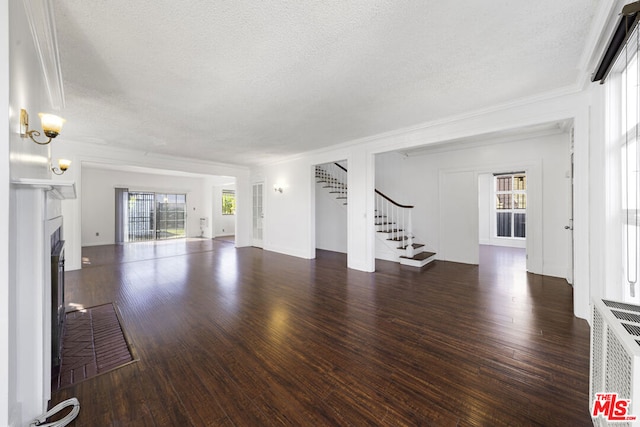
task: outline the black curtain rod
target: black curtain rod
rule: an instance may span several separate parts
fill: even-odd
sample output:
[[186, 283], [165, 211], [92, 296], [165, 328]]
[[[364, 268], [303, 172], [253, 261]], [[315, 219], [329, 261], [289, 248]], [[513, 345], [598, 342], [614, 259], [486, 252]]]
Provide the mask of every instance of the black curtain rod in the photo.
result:
[[637, 25], [640, 18], [640, 1], [623, 6], [621, 17], [618, 24], [612, 35], [608, 45], [602, 57], [596, 70], [592, 75], [591, 82], [599, 82], [603, 84], [633, 29]]
[[493, 173], [494, 176], [509, 175], [525, 174], [527, 172], [523, 171], [517, 171], [515, 172], [507, 172], [497, 173]]

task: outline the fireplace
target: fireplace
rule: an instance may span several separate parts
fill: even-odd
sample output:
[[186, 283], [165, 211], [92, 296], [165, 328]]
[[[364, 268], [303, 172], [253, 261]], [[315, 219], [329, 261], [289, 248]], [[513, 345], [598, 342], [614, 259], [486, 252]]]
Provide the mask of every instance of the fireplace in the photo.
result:
[[15, 226], [9, 233], [15, 270], [12, 303], [16, 304], [10, 314], [16, 328], [10, 339], [12, 359], [8, 362], [13, 378], [20, 379], [9, 384], [9, 392], [19, 396], [19, 403], [13, 406], [15, 425], [27, 425], [29, 421], [45, 412], [51, 396], [51, 382], [53, 365], [60, 362], [58, 353], [60, 334], [59, 317], [65, 304], [62, 294], [64, 290], [63, 262], [69, 254], [69, 246], [61, 242], [67, 237], [62, 214], [62, 201], [76, 198], [75, 185], [71, 182], [56, 182], [44, 179], [12, 178], [11, 184], [12, 198], [12, 210], [15, 214]]
[[61, 239], [61, 228], [57, 228], [51, 236], [51, 356], [52, 374], [56, 375], [60, 367], [61, 360], [63, 329], [63, 325], [65, 313], [64, 288], [64, 265], [65, 261], [64, 254], [64, 240]]

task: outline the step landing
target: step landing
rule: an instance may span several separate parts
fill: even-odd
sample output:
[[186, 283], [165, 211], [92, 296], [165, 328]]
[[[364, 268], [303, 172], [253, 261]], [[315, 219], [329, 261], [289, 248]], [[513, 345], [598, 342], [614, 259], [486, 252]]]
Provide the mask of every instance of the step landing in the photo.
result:
[[424, 251], [416, 254], [412, 257], [400, 256], [400, 264], [405, 265], [416, 267], [422, 267], [435, 260], [436, 258], [436, 253]]

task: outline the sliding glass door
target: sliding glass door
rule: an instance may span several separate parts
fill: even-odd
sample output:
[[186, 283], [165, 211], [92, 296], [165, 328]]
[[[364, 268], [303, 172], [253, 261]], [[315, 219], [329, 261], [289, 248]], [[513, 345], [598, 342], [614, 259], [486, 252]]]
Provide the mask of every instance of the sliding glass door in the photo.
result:
[[186, 238], [186, 194], [155, 193], [149, 192], [129, 192], [127, 211], [127, 241], [132, 242], [179, 238]]
[[154, 193], [133, 192], [129, 192], [128, 205], [127, 226], [127, 242], [147, 241], [155, 239], [155, 200]]
[[156, 238], [161, 239], [182, 238], [186, 237], [185, 227], [186, 205], [186, 195], [182, 194], [162, 194], [156, 193]]

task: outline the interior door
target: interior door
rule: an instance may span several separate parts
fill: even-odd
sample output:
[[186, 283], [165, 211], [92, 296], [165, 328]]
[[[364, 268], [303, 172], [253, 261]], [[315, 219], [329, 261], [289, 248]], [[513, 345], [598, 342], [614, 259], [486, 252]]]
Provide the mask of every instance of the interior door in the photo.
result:
[[260, 182], [261, 183], [253, 183], [253, 241], [252, 245], [261, 248], [263, 247], [263, 223], [264, 215], [263, 210], [264, 188], [264, 183]]
[[440, 225], [440, 251], [443, 260], [472, 264], [479, 264], [478, 185], [474, 172], [468, 171], [461, 172], [446, 172], [441, 174], [440, 191], [440, 204], [441, 208]]
[[575, 253], [573, 234], [573, 214], [574, 192], [574, 155], [575, 154], [571, 153], [571, 163], [570, 196], [569, 221], [565, 228], [568, 232], [569, 246], [569, 259], [567, 273], [567, 282], [573, 285], [574, 270], [573, 272], [574, 262], [574, 251]]

